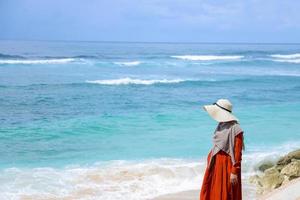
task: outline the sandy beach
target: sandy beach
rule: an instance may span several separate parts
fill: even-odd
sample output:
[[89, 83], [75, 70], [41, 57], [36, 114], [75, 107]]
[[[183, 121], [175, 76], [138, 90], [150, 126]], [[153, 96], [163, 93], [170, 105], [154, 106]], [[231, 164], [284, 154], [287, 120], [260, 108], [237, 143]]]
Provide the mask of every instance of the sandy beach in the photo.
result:
[[[279, 188], [271, 192], [259, 197], [256, 198], [259, 200], [284, 200], [282, 199], [291, 200], [300, 200], [300, 189], [299, 191], [300, 185], [300, 178], [293, 180]], [[187, 191], [171, 194], [163, 195], [159, 197], [152, 199], [155, 200], [195, 200], [199, 198], [199, 191], [197, 190], [189, 190], [191, 191]], [[251, 199], [247, 199], [245, 200], [249, 200]]]
[[171, 194], [165, 195], [152, 199], [155, 200], [194, 200], [199, 198], [199, 191], [197, 190], [189, 190], [191, 191], [187, 191]]
[[260, 197], [259, 200], [281, 200], [285, 199], [292, 200], [300, 200], [300, 178], [298, 178], [291, 181], [277, 189]]

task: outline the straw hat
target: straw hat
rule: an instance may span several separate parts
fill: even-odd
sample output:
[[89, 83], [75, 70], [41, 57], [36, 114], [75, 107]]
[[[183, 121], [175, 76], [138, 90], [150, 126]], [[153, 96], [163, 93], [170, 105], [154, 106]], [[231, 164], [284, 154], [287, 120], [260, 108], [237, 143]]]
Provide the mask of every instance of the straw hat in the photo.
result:
[[223, 122], [234, 121], [232, 120], [238, 121], [238, 120], [232, 113], [232, 105], [230, 101], [226, 99], [219, 99], [217, 102], [211, 105], [206, 105], [203, 107], [205, 111], [207, 111], [210, 116], [215, 120], [219, 122]]

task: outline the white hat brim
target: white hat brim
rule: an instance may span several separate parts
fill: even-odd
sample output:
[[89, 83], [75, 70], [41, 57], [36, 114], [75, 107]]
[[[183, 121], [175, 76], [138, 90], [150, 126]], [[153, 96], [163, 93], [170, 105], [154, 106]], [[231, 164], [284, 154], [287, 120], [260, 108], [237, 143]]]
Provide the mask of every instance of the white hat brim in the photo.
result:
[[207, 105], [203, 106], [204, 110], [215, 120], [219, 122], [226, 122], [236, 120], [234, 121], [239, 121], [233, 114], [221, 108], [216, 105]]

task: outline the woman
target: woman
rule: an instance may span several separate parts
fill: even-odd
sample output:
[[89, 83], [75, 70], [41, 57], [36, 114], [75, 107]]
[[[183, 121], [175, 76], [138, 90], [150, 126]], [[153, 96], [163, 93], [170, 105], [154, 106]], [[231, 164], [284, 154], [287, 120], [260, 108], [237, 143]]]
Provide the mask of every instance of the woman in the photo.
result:
[[204, 106], [204, 110], [206, 110], [211, 117], [219, 123], [214, 133], [213, 140], [213, 147], [208, 155], [207, 162], [207, 166], [203, 180], [200, 196], [200, 200], [242, 200], [241, 169], [242, 149], [244, 149], [243, 132], [239, 125], [238, 120], [232, 113], [232, 105], [229, 100], [221, 99], [212, 105], [208, 105]]

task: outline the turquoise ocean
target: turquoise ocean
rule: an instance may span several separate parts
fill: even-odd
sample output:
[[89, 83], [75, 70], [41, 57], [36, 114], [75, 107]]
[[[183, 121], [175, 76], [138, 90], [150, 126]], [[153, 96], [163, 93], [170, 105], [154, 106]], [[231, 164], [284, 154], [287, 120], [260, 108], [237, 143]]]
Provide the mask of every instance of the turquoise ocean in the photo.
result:
[[214, 103], [218, 98], [229, 98], [234, 105], [233, 111], [239, 119], [244, 132], [246, 150], [243, 153], [243, 172], [244, 188], [254, 191], [245, 179], [255, 172], [259, 163], [266, 159], [274, 159], [300, 146], [300, 44], [220, 44], [186, 43], [127, 43], [105, 42], [0, 41], [0, 200], [35, 199], [94, 199], [109, 200], [124, 199], [136, 200], [149, 199], [164, 194], [193, 189], [200, 189], [207, 155], [212, 145], [211, 139], [216, 124], [202, 109], [202, 105]]

